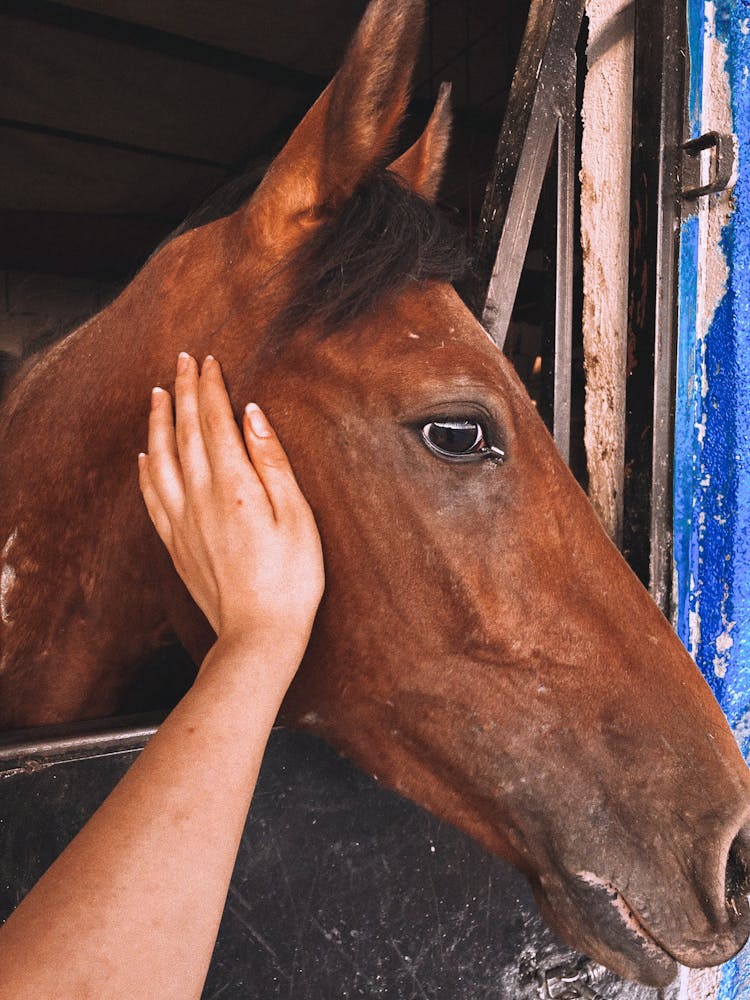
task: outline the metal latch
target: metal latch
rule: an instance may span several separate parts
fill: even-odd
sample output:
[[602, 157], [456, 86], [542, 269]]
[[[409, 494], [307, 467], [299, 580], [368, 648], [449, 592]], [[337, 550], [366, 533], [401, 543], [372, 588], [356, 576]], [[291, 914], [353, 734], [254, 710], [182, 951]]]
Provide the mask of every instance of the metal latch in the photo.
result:
[[[690, 140], [682, 145], [686, 158], [683, 164], [683, 184], [687, 181], [695, 186], [682, 188], [682, 199], [693, 200], [705, 195], [722, 191], [728, 187], [732, 178], [734, 167], [734, 140], [732, 136], [715, 131], [709, 131], [697, 138]], [[711, 157], [708, 182], [701, 185], [697, 183], [700, 178], [701, 152], [711, 150]]]
[[537, 983], [541, 1000], [606, 1000], [592, 988], [606, 975], [606, 970], [602, 966], [595, 967], [587, 963], [573, 965], [562, 965], [551, 968], [537, 974]]

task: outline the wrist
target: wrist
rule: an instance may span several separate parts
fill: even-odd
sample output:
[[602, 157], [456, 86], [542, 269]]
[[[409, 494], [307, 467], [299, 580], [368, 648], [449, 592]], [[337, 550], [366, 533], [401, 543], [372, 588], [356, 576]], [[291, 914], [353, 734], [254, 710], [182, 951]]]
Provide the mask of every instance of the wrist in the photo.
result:
[[206, 683], [215, 680], [220, 681], [224, 689], [228, 684], [237, 689], [241, 697], [247, 696], [256, 699], [265, 693], [280, 704], [298, 668], [305, 650], [306, 640], [296, 636], [279, 637], [264, 630], [259, 634], [258, 630], [237, 629], [233, 630], [222, 630], [201, 666], [195, 683]]

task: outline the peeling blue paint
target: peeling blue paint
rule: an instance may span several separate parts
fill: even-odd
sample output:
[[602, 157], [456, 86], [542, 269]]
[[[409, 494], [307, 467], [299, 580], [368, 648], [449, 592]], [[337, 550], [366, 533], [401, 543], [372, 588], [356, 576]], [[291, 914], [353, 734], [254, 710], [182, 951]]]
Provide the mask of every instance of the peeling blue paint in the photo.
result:
[[[678, 377], [675, 452], [675, 518], [676, 622], [679, 634], [696, 659], [725, 712], [746, 758], [750, 756], [750, 84], [750, 0], [715, 0], [715, 37], [726, 47], [733, 128], [738, 140], [739, 170], [733, 196], [734, 210], [722, 232], [720, 246], [729, 266], [727, 285], [703, 339], [696, 331], [701, 330], [697, 292], [703, 260], [699, 259], [699, 219], [693, 216], [682, 225], [680, 255]], [[704, 0], [688, 0], [688, 31], [691, 61], [688, 111], [693, 136], [716, 126], [702, 115], [704, 37], [707, 29]], [[750, 949], [723, 967], [718, 1000], [750, 1000]]]

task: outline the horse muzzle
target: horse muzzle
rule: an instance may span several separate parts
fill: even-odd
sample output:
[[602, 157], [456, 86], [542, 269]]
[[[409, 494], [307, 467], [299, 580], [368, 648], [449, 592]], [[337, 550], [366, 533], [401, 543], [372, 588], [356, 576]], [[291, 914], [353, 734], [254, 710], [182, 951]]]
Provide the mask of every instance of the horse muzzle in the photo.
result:
[[689, 880], [679, 888], [671, 878], [660, 895], [652, 884], [644, 894], [637, 888], [584, 869], [557, 877], [541, 876], [533, 889], [545, 918], [565, 940], [622, 976], [652, 986], [665, 986], [676, 976], [677, 963], [695, 968], [719, 965], [735, 955], [750, 937], [750, 830], [749, 826], [742, 829], [732, 843], [726, 861], [724, 879], [712, 887]]

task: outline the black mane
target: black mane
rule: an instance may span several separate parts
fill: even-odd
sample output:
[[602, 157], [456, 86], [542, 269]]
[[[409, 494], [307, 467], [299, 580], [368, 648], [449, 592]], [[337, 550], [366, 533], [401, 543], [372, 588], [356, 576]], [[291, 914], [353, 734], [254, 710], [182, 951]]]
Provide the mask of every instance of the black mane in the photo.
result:
[[348, 324], [374, 307], [382, 297], [397, 290], [407, 282], [433, 280], [452, 282], [464, 277], [468, 266], [465, 235], [437, 208], [416, 194], [394, 174], [382, 169], [371, 176], [331, 218], [324, 222], [287, 263], [293, 285], [290, 298], [274, 321], [270, 336], [275, 339], [289, 337], [297, 328], [314, 322], [324, 337]]

